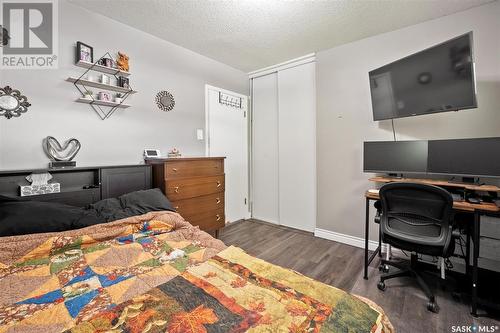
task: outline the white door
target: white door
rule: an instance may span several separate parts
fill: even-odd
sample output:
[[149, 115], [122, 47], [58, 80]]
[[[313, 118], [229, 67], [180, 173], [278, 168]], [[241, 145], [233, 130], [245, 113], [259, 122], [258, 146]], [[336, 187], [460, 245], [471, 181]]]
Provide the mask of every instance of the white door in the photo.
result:
[[316, 104], [315, 81], [315, 62], [278, 71], [278, 102], [279, 106], [278, 117], [279, 157], [279, 210], [280, 224], [286, 226], [312, 232], [316, 224]]
[[[242, 219], [246, 219], [250, 217], [248, 206], [248, 188], [249, 184], [248, 159], [248, 99], [246, 96], [207, 85], [206, 88], [206, 110], [207, 156], [225, 156], [225, 210], [227, 222], [233, 222]], [[223, 102], [227, 97], [229, 101], [237, 102], [241, 98], [241, 107], [230, 106]], [[219, 101], [219, 93], [223, 93], [223, 99], [222, 103]]]
[[252, 201], [252, 217], [257, 219], [276, 224], [280, 224], [279, 207], [279, 175], [278, 144], [278, 90], [277, 73], [270, 74], [252, 79], [252, 189], [251, 193]]

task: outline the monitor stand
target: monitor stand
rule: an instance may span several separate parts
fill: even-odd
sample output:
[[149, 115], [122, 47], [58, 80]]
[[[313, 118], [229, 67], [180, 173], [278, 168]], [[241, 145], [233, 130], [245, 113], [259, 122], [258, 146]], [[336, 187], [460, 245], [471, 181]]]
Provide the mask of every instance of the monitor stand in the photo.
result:
[[388, 176], [394, 178], [401, 178], [399, 179], [403, 178], [403, 174], [393, 173], [388, 173]]
[[462, 177], [462, 182], [465, 183], [473, 184], [476, 183], [476, 177]]

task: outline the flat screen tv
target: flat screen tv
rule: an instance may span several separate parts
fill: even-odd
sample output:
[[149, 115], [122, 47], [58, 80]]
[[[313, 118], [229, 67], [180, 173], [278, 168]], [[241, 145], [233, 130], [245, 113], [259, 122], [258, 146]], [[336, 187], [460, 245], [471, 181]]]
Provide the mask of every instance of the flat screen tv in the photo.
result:
[[473, 45], [472, 32], [468, 33], [404, 58], [369, 72], [369, 77], [374, 121], [449, 111], [455, 111], [477, 107], [475, 85], [475, 79], [473, 57]]

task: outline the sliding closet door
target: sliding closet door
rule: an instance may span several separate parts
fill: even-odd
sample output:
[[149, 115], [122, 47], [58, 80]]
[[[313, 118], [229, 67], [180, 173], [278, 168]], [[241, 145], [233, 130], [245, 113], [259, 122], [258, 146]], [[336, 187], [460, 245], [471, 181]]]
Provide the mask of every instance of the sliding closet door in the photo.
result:
[[252, 87], [252, 173], [252, 217], [269, 222], [279, 224], [279, 206], [278, 141], [278, 107], [277, 74], [276, 73], [252, 79]]
[[279, 147], [279, 208], [280, 224], [291, 227], [308, 231], [314, 231], [316, 220], [316, 112], [315, 78], [315, 62], [310, 63], [278, 71], [278, 91], [279, 115], [278, 119]]

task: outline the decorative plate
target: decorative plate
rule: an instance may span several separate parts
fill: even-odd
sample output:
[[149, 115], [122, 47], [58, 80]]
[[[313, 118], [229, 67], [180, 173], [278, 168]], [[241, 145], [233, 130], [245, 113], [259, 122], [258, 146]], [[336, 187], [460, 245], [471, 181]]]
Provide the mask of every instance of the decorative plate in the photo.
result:
[[163, 111], [172, 111], [175, 105], [175, 101], [174, 98], [172, 94], [166, 91], [160, 91], [156, 96], [155, 101], [159, 109]]

